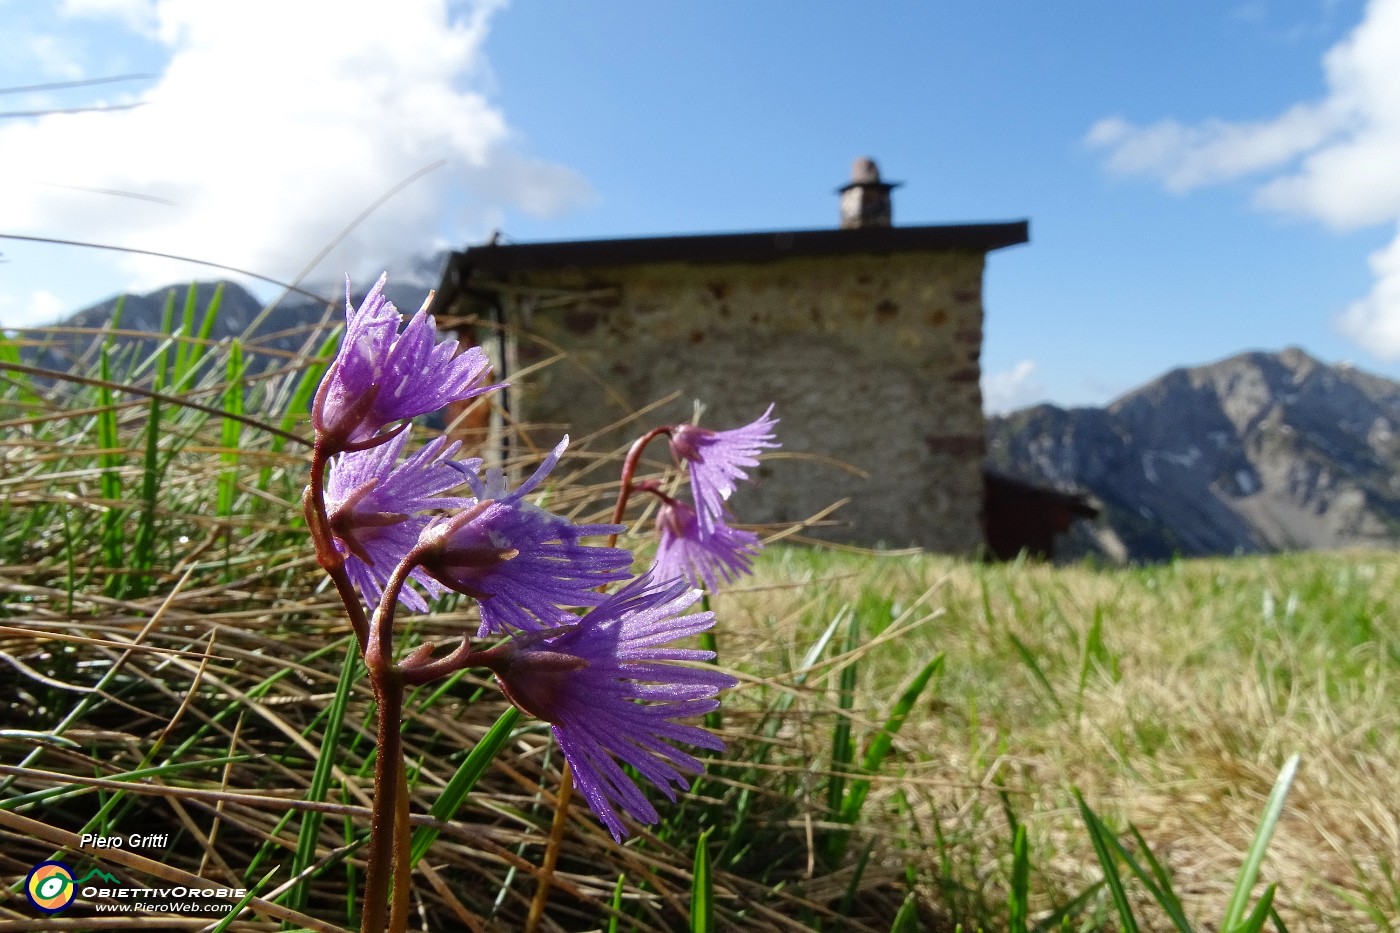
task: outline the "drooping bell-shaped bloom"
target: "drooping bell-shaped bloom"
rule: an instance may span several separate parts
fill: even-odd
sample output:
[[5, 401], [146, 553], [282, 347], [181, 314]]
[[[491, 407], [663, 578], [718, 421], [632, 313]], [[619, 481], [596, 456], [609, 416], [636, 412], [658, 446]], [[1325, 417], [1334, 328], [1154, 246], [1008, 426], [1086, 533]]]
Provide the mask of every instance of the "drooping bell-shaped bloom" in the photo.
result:
[[702, 533], [695, 509], [684, 503], [664, 496], [656, 520], [659, 537], [653, 574], [658, 580], [685, 579], [691, 585], [716, 590], [718, 578], [731, 583], [739, 576], [751, 572], [751, 560], [762, 549], [757, 534], [730, 527], [721, 519], [716, 521], [708, 534]]
[[[405, 430], [380, 446], [340, 454], [329, 461], [325, 492], [326, 506], [336, 549], [346, 556], [345, 571], [370, 607], [377, 605], [390, 575], [415, 545], [434, 512], [471, 504], [473, 499], [440, 495], [449, 489], [463, 484], [480, 469], [481, 460], [475, 459], [459, 463], [450, 460], [461, 444], [439, 437], [399, 463], [409, 432]], [[443, 589], [421, 568], [414, 570], [409, 579], [434, 599]], [[427, 611], [427, 601], [411, 586], [400, 591], [399, 604], [416, 611]]]
[[471, 507], [426, 529], [421, 540], [421, 568], [442, 585], [479, 600], [482, 621], [478, 636], [548, 628], [574, 621], [576, 617], [564, 607], [596, 606], [606, 598], [595, 589], [600, 585], [627, 579], [633, 557], [626, 549], [582, 544], [581, 538], [619, 533], [624, 526], [599, 524], [577, 525], [525, 500], [554, 467], [568, 442], [566, 436], [531, 478], [513, 492], [506, 492], [503, 475], [491, 470], [484, 483], [476, 480], [476, 500]]
[[728, 431], [715, 431], [688, 424], [672, 427], [669, 446], [677, 461], [687, 467], [701, 533], [709, 534], [724, 521], [726, 500], [733, 494], [736, 482], [749, 478], [746, 469], [756, 466], [761, 449], [779, 447], [773, 430], [778, 420], [770, 417], [773, 409], [772, 404], [763, 415], [748, 425]]
[[700, 773], [704, 764], [672, 743], [722, 750], [724, 743], [703, 728], [684, 722], [717, 709], [719, 692], [737, 684], [734, 678], [713, 667], [687, 667], [673, 663], [712, 660], [713, 652], [667, 646], [673, 641], [711, 628], [713, 613], [681, 614], [701, 596], [679, 580], [660, 582], [644, 574], [571, 625], [523, 634], [477, 657], [493, 671], [507, 696], [524, 711], [551, 724], [560, 747], [569, 762], [580, 793], [618, 842], [628, 833], [618, 809], [645, 823], [657, 822], [658, 812], [618, 762], [628, 765], [675, 801], [674, 787], [689, 788], [684, 772]]
[[460, 402], [500, 387], [481, 385], [489, 371], [489, 361], [479, 346], [460, 350], [456, 340], [438, 341], [435, 318], [427, 313], [427, 301], [399, 333], [400, 316], [394, 305], [381, 294], [388, 276], [382, 276], [357, 309], [352, 306], [347, 278], [346, 329], [341, 347], [321, 383], [313, 407], [313, 426], [323, 447], [329, 454], [364, 444], [390, 424], [438, 410], [453, 402]]

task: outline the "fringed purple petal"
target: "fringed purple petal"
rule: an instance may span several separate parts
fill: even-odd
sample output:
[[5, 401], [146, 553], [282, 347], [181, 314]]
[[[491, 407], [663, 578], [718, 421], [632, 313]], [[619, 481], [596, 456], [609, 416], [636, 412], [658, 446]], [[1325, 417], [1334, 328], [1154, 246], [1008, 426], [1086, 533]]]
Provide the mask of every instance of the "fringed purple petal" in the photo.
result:
[[693, 497], [698, 507], [700, 529], [708, 535], [723, 523], [726, 502], [734, 492], [736, 482], [748, 478], [747, 469], [757, 466], [760, 450], [779, 447], [773, 429], [779, 421], [770, 417], [773, 409], [771, 404], [763, 415], [750, 424], [729, 431], [714, 431], [691, 425], [679, 425], [672, 429], [671, 448], [678, 461], [688, 465]]
[[[345, 452], [331, 459], [328, 466], [325, 497], [337, 549], [346, 556], [346, 572], [369, 606], [376, 606], [395, 567], [408, 555], [434, 512], [461, 507], [473, 500], [439, 494], [463, 483], [463, 474], [450, 458], [461, 445], [439, 437], [400, 462], [410, 431], [405, 431], [383, 444], [361, 451]], [[428, 598], [407, 587], [400, 596], [400, 604], [413, 611], [427, 611], [427, 601], [443, 593], [443, 587], [418, 568], [410, 578]]]
[[456, 340], [437, 341], [436, 320], [423, 309], [416, 313], [401, 332], [397, 332], [401, 319], [396, 307], [381, 294], [387, 277], [382, 275], [358, 309], [352, 306], [347, 279], [346, 332], [341, 348], [327, 371], [313, 407], [313, 424], [325, 449], [339, 451], [371, 439], [390, 424], [438, 410], [453, 402], [462, 402], [500, 387], [483, 383], [490, 369], [489, 359], [480, 347], [460, 348]]
[[[583, 797], [617, 840], [627, 835], [621, 813], [650, 824], [659, 816], [618, 762], [629, 765], [674, 801], [677, 788], [689, 788], [687, 774], [703, 771], [703, 761], [673, 745], [675, 742], [721, 751], [724, 743], [701, 727], [680, 720], [702, 716], [718, 707], [717, 693], [736, 684], [735, 678], [712, 667], [692, 668], [663, 662], [673, 657], [696, 658], [710, 653], [691, 649], [659, 647], [663, 636], [701, 631], [714, 624], [710, 612], [679, 619], [675, 616], [693, 604], [697, 595], [679, 581], [659, 581], [646, 574], [604, 599], [601, 604], [556, 635], [538, 632], [518, 637], [505, 646], [492, 668], [510, 695], [528, 696], [543, 708], [531, 710], [551, 723]], [[584, 662], [575, 668], [558, 664], [561, 654]]]
[[762, 549], [758, 537], [751, 532], [732, 528], [717, 519], [709, 532], [702, 528], [696, 511], [684, 503], [670, 500], [663, 503], [657, 517], [659, 536], [654, 573], [659, 579], [686, 579], [692, 586], [716, 589], [720, 578], [727, 583], [751, 572], [751, 560]]

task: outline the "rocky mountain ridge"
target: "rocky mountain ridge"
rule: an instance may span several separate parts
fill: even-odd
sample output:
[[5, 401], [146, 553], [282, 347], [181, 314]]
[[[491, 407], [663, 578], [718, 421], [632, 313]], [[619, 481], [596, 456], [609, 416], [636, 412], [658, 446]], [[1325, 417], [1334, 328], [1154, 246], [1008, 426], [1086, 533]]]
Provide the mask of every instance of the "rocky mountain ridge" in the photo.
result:
[[1390, 547], [1400, 545], [1400, 384], [1344, 365], [1327, 365], [1295, 347], [1274, 353], [1248, 352], [1204, 366], [1175, 369], [1101, 408], [1066, 409], [1042, 405], [987, 420], [988, 466], [1022, 479], [1085, 490], [1099, 498], [1104, 510], [1096, 530], [1080, 533], [1079, 548], [1137, 560], [1319, 548]]

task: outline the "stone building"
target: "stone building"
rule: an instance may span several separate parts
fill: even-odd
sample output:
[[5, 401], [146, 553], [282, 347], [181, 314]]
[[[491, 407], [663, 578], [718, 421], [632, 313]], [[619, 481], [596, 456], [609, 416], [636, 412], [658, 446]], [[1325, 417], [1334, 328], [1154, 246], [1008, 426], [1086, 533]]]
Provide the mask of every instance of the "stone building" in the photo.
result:
[[482, 322], [478, 339], [495, 350], [503, 377], [564, 351], [568, 357], [529, 375], [510, 388], [505, 405], [514, 422], [549, 426], [540, 443], [566, 428], [575, 438], [594, 434], [659, 399], [674, 398], [624, 429], [600, 435], [594, 449], [614, 449], [653, 425], [691, 420], [694, 399], [705, 405], [701, 424], [719, 429], [749, 422], [774, 403], [783, 449], [765, 461], [755, 483], [736, 493], [735, 509], [745, 523], [802, 521], [840, 500], [849, 500], [813, 536], [865, 545], [915, 546], [966, 554], [982, 546], [984, 425], [979, 380], [983, 324], [982, 281], [986, 253], [1028, 241], [1028, 222], [892, 227], [889, 189], [870, 160], [858, 160], [853, 181], [841, 189], [842, 229], [832, 229], [477, 246], [451, 255], [434, 309], [440, 315], [468, 315]]

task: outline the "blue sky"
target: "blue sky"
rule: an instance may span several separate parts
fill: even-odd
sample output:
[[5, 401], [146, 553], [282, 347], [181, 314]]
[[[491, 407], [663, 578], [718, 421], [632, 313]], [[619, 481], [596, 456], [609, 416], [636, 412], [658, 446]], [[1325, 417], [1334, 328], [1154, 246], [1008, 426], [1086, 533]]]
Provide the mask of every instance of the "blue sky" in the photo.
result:
[[[138, 72], [154, 76], [140, 81], [0, 96], [0, 111], [142, 103], [130, 110], [0, 120], [0, 232], [101, 241], [211, 259], [285, 279], [296, 276], [347, 223], [396, 182], [445, 159], [360, 225], [308, 273], [313, 282], [408, 268], [413, 252], [480, 241], [496, 228], [515, 241], [835, 226], [836, 196], [854, 157], [869, 153], [894, 180], [897, 225], [1030, 219], [1032, 243], [993, 254], [987, 268], [985, 369], [989, 405], [1100, 404], [1174, 365], [1202, 363], [1243, 350], [1294, 345], [1400, 379], [1400, 0], [1299, 0], [1227, 3], [985, 2], [533, 2], [460, 4], [341, 2], [202, 4], [184, 0], [68, 0], [51, 6], [0, 0], [6, 31], [0, 88]], [[187, 266], [0, 240], [0, 322], [13, 326], [84, 305], [124, 286], [145, 288], [202, 274]]]

